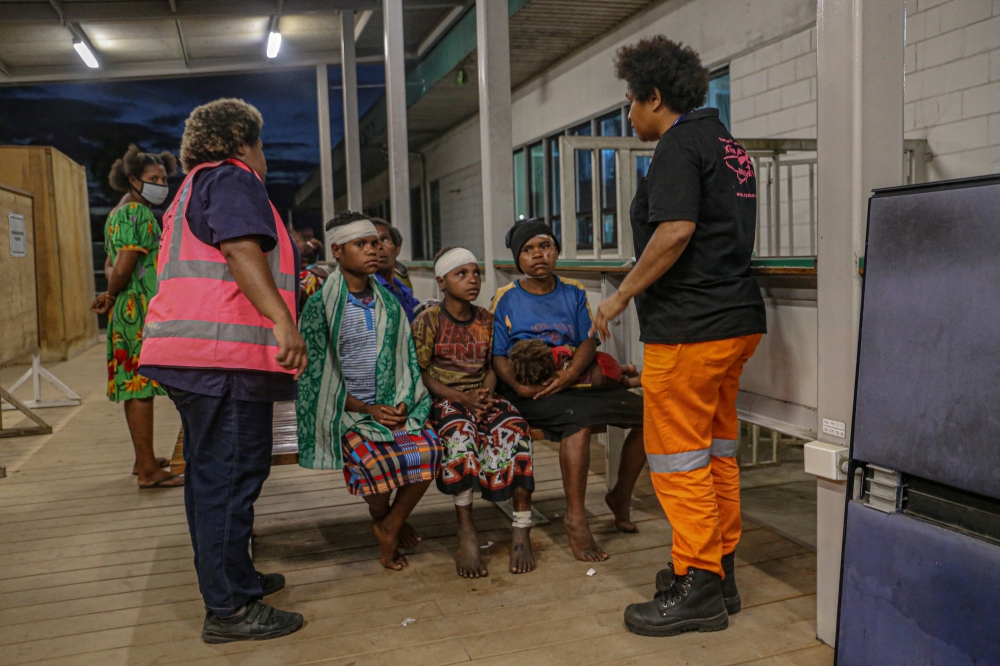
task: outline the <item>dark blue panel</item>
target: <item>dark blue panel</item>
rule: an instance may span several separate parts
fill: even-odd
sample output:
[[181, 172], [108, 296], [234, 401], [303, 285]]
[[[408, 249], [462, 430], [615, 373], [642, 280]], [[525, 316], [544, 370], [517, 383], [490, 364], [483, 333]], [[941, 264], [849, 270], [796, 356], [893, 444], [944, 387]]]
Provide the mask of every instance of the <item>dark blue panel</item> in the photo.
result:
[[901, 514], [884, 514], [853, 501], [848, 505], [837, 654], [837, 666], [1000, 665], [1000, 546], [939, 527]]
[[932, 191], [903, 192], [871, 199], [870, 210], [852, 457], [995, 498], [1000, 498], [1000, 184], [995, 181]]

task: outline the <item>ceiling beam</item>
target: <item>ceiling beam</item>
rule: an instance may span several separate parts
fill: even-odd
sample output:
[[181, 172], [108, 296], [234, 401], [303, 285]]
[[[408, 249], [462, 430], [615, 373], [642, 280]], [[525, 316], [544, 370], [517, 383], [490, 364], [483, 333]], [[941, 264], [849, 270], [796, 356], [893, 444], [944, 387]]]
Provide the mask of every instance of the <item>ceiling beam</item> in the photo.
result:
[[436, 25], [430, 30], [418, 46], [416, 53], [416, 57], [422, 57], [452, 25], [466, 9], [464, 5], [460, 5], [455, 7]]
[[360, 16], [356, 18], [354, 32], [355, 42], [359, 39], [367, 26], [373, 14], [373, 10], [367, 10], [362, 12]]
[[[54, 1], [52, 6], [59, 5], [60, 18], [53, 16], [52, 8], [43, 3], [16, 1], [0, 3], [0, 23], [51, 23], [57, 20], [68, 23], [103, 22], [234, 16], [268, 16], [274, 14], [274, 0], [175, 0], [168, 5], [160, 0], [80, 0], [63, 4]], [[345, 11], [366, 11], [380, 9], [380, 0], [286, 0], [282, 14], [288, 15]], [[403, 10], [413, 10], [450, 8], [465, 4], [465, 0], [407, 0]]]
[[175, 19], [175, 24], [181, 51], [185, 67], [190, 67], [190, 60], [182, 27], [179, 19]]
[[[111, 80], [135, 80], [237, 73], [249, 73], [310, 67], [323, 63], [337, 65], [340, 61], [340, 53], [338, 49], [334, 51], [325, 51], [288, 57], [269, 62], [247, 57], [190, 59], [187, 64], [181, 59], [166, 61], [108, 65], [98, 69], [83, 71], [77, 66], [43, 67], [18, 67], [9, 78], [0, 78], [0, 86], [65, 82], [84, 83]], [[359, 51], [357, 60], [359, 64], [377, 63], [383, 60], [381, 52], [376, 53], [372, 50]]]

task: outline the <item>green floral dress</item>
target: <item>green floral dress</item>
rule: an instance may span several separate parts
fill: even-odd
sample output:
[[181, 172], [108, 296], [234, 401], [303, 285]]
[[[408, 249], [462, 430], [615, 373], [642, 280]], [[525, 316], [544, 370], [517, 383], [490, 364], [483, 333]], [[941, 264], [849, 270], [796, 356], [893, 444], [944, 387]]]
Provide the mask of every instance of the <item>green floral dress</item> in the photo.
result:
[[108, 397], [115, 402], [166, 394], [159, 384], [137, 373], [143, 330], [149, 301], [156, 292], [156, 265], [161, 228], [149, 208], [136, 202], [119, 206], [109, 215], [105, 228], [105, 244], [107, 253], [113, 264], [118, 253], [124, 250], [139, 251], [140, 256], [128, 285], [118, 296], [109, 316], [107, 342], [108, 366]]

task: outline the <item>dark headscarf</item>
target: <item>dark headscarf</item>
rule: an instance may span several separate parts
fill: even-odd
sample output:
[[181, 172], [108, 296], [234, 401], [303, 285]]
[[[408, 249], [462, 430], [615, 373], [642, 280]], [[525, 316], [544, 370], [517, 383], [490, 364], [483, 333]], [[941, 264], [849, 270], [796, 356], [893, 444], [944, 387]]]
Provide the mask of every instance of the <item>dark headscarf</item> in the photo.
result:
[[505, 238], [505, 247], [511, 249], [515, 265], [518, 271], [523, 273], [518, 261], [521, 250], [527, 241], [537, 236], [544, 235], [551, 237], [557, 248], [561, 253], [561, 246], [549, 225], [540, 217], [517, 221], [508, 231]]

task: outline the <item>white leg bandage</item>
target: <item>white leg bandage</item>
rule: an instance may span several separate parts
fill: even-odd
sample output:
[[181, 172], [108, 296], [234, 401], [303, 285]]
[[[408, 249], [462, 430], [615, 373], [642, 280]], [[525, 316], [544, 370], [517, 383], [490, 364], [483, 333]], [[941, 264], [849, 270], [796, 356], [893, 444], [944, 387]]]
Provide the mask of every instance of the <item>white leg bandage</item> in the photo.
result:
[[515, 528], [530, 528], [533, 524], [530, 510], [526, 511], [513, 511], [514, 520], [512, 526]]
[[473, 491], [471, 488], [454, 496], [454, 504], [458, 507], [470, 506], [473, 501]]

